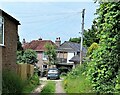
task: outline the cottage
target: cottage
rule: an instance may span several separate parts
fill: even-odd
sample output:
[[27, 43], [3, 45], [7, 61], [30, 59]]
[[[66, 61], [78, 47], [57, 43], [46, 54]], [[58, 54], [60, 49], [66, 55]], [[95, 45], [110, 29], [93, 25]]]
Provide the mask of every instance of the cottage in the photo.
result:
[[10, 69], [17, 71], [16, 70], [16, 59], [17, 43], [18, 29], [18, 25], [20, 25], [19, 21], [14, 18], [2, 10], [0, 8], [0, 64], [2, 64], [2, 69], [7, 69], [5, 68]]

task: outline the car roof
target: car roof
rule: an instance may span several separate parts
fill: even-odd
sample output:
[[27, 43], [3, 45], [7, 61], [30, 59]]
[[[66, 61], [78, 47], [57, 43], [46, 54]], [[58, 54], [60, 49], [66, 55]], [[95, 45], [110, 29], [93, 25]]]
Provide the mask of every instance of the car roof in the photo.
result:
[[56, 68], [50, 68], [47, 70], [59, 70]]

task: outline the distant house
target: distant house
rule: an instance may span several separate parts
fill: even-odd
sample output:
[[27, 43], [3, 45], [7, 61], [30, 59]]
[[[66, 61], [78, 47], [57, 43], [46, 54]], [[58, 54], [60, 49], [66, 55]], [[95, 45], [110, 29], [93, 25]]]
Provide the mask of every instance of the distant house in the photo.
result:
[[17, 71], [16, 70], [16, 59], [17, 43], [18, 29], [18, 25], [20, 25], [19, 21], [14, 18], [2, 10], [0, 8], [0, 66], [2, 63], [2, 69], [7, 69], [5, 68], [10, 69]]
[[[80, 63], [80, 44], [72, 42], [66, 41], [64, 43], [59, 46], [61, 47], [58, 47], [56, 51], [57, 51], [57, 57], [59, 65], [60, 64], [62, 64], [67, 65], [65, 64], [71, 65], [69, 64], [74, 65], [75, 62], [75, 64]], [[86, 50], [83, 46], [83, 54], [82, 52], [83, 58], [86, 54]]]
[[41, 69], [43, 69], [47, 68], [47, 64], [45, 63], [48, 63], [48, 59], [44, 52], [45, 52], [46, 49], [45, 46], [47, 43], [51, 44], [56, 46], [56, 44], [50, 40], [42, 40], [42, 38], [39, 38], [41, 39], [31, 41], [30, 43], [26, 43], [24, 38], [23, 42], [23, 46], [24, 50], [27, 49], [31, 49], [37, 52], [37, 56], [38, 62], [36, 65]]

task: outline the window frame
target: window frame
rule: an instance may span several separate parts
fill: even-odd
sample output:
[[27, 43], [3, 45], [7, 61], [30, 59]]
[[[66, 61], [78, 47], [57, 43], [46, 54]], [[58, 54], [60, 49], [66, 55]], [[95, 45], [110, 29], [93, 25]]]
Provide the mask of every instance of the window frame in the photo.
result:
[[0, 22], [1, 23], [3, 24], [3, 30], [2, 28], [3, 36], [2, 43], [0, 43], [0, 46], [5, 46], [4, 39], [4, 19], [1, 15], [0, 18], [1, 20], [2, 18], [2, 22]]

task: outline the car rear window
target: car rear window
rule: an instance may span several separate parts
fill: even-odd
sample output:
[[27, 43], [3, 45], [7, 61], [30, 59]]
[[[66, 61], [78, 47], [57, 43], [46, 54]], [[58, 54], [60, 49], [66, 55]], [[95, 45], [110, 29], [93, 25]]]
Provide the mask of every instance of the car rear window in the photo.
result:
[[56, 70], [49, 70], [48, 73], [58, 73], [58, 71]]

